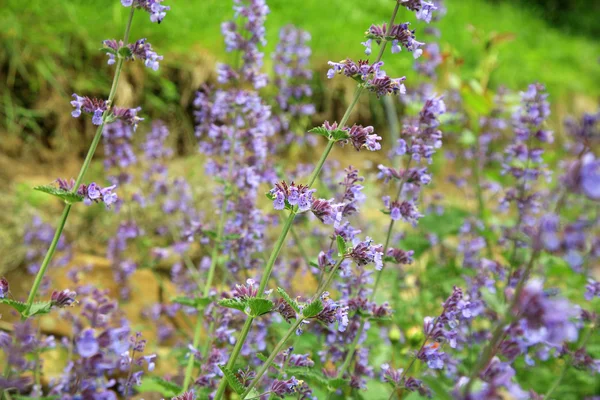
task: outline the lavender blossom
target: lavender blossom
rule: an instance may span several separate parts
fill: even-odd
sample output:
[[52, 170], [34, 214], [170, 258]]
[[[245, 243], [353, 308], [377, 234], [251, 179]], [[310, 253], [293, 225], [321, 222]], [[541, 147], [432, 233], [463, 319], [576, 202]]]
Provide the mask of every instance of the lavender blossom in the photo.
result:
[[378, 25], [371, 25], [365, 35], [368, 41], [362, 43], [366, 48], [365, 53], [370, 56], [372, 49], [371, 51], [372, 40], [381, 45], [383, 40], [391, 40], [392, 42], [391, 52], [396, 53], [400, 52], [402, 47], [406, 48], [410, 52], [412, 52], [415, 59], [419, 57], [424, 51], [419, 48], [425, 44], [415, 40], [414, 30], [409, 29], [410, 22], [400, 24], [393, 24], [388, 34], [386, 24]]
[[170, 7], [162, 5], [163, 0], [121, 0], [121, 4], [125, 7], [133, 7], [141, 9], [149, 13], [151, 22], [155, 22], [160, 24], [166, 15], [166, 11], [170, 11]]

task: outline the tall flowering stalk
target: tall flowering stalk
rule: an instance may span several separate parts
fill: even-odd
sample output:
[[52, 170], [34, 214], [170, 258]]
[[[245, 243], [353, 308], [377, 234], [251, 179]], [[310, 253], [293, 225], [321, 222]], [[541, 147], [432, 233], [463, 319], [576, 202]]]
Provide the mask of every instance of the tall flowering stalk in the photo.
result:
[[[331, 68], [328, 73], [329, 79], [338, 73], [356, 79], [359, 83], [351, 102], [339, 123], [330, 124], [326, 122], [322, 127], [312, 130], [328, 138], [328, 142], [320, 158], [310, 176], [307, 185], [288, 185], [284, 182], [273, 189], [270, 193], [276, 209], [289, 209], [289, 215], [277, 240], [266, 264], [257, 292], [260, 296], [265, 291], [275, 263], [288, 234], [298, 213], [306, 211], [315, 206], [315, 202], [312, 198], [312, 187], [316, 181], [327, 158], [336, 142], [350, 143], [358, 150], [365, 147], [373, 151], [381, 148], [377, 141], [381, 138], [375, 135], [371, 127], [364, 127], [355, 125], [349, 129], [345, 126], [351, 114], [361, 95], [365, 89], [375, 93], [378, 97], [383, 95], [404, 93], [404, 77], [395, 79], [389, 77], [381, 68], [384, 64], [381, 60], [388, 42], [392, 41], [392, 31], [396, 32], [394, 36], [394, 43], [401, 39], [403, 27], [394, 24], [399, 9], [402, 3], [397, 1], [389, 24], [382, 29], [381, 34], [377, 41], [380, 45], [380, 50], [374, 63], [363, 61], [356, 63], [349, 59], [338, 63], [330, 62]], [[305, 319], [299, 317], [278, 344], [243, 395], [248, 394], [260, 378], [266, 371], [276, 355], [287, 340], [300, 326]], [[235, 363], [252, 325], [254, 317], [248, 316], [225, 368], [231, 369]], [[223, 378], [215, 397], [217, 400], [221, 398], [226, 388], [226, 382]], [[326, 290], [333, 273], [321, 289]], [[408, 44], [409, 48], [414, 49], [413, 44]]]
[[[147, 49], [147, 43], [137, 43], [131, 46], [127, 46], [134, 14], [136, 8], [142, 8], [151, 13], [151, 19], [160, 23], [168, 7], [156, 5], [136, 4], [122, 0], [123, 5], [131, 7], [126, 25], [123, 41], [118, 43], [109, 41], [105, 42], [108, 54], [112, 56], [108, 64], [115, 64], [115, 71], [107, 101], [86, 98], [74, 95], [75, 99], [72, 103], [75, 108], [73, 116], [78, 117], [83, 112], [93, 113], [93, 122], [98, 127], [77, 178], [70, 187], [63, 188], [76, 195], [81, 193], [81, 186], [103, 134], [105, 126], [108, 122], [121, 119], [132, 125], [136, 126], [140, 118], [136, 116], [138, 109], [127, 110], [116, 107], [113, 104], [124, 62], [139, 53], [139, 57], [151, 60], [152, 67], [156, 66], [157, 57]], [[73, 203], [67, 201], [59, 221], [54, 236], [34, 281], [27, 300], [27, 306], [24, 316], [29, 314], [43, 278], [54, 254], [72, 207]], [[96, 198], [95, 192], [88, 196], [92, 199]]]

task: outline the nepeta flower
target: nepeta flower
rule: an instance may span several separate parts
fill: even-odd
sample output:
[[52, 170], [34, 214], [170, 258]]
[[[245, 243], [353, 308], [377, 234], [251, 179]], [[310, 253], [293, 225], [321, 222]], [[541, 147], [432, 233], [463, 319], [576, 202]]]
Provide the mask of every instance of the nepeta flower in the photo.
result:
[[193, 391], [188, 391], [178, 396], [174, 397], [170, 400], [195, 400], [195, 395]]
[[94, 356], [98, 352], [100, 348], [99, 344], [97, 340], [93, 329], [88, 329], [83, 331], [76, 341], [76, 348], [79, 355], [84, 358], [88, 358]]
[[291, 206], [298, 206], [298, 212], [309, 211], [313, 203], [312, 195], [315, 191], [314, 189], [310, 189], [306, 186], [301, 184], [297, 185], [293, 182], [289, 185], [284, 181], [279, 182], [281, 183], [276, 183], [274, 188], [269, 192], [273, 199], [273, 205], [275, 210], [283, 210], [286, 206], [286, 202]]
[[157, 71], [159, 67], [159, 61], [163, 60], [163, 57], [158, 55], [157, 53], [153, 51], [151, 44], [146, 42], [147, 39], [143, 38], [138, 40], [134, 43], [128, 44], [125, 47], [122, 41], [110, 40], [105, 40], [103, 43], [105, 47], [113, 51], [106, 54], [109, 57], [108, 64], [113, 65], [116, 61], [115, 55], [117, 54], [121, 48], [126, 47], [130, 50], [130, 55], [126, 57], [126, 60], [134, 60], [137, 58], [144, 61], [145, 66], [154, 70]]
[[112, 107], [111, 120], [120, 120], [132, 126], [134, 131], [137, 129], [139, 122], [145, 119], [138, 116], [137, 117], [137, 113], [141, 110], [141, 107], [134, 108], [130, 108]]
[[282, 398], [283, 398], [287, 395], [296, 393], [296, 389], [302, 382], [297, 380], [293, 375], [290, 379], [283, 381], [276, 379], [272, 384], [270, 389], [273, 394]]
[[227, 52], [239, 51], [242, 64], [237, 70], [233, 67], [225, 64], [218, 64], [218, 82], [224, 84], [242, 78], [251, 83], [256, 90], [265, 87], [268, 81], [267, 75], [261, 72], [264, 54], [259, 50], [259, 46], [264, 46], [266, 42], [265, 29], [264, 24], [267, 16], [270, 11], [264, 0], [234, 0], [234, 16], [237, 20], [222, 22], [221, 29], [225, 42]]
[[387, 24], [377, 25], [372, 25], [365, 34], [367, 38], [367, 41], [362, 43], [366, 48], [365, 52], [367, 55], [371, 54], [371, 46], [373, 40], [380, 45], [383, 40], [392, 40], [392, 45], [391, 49], [392, 53], [397, 53], [401, 51], [401, 46], [405, 47], [408, 51], [412, 52], [415, 59], [419, 57], [424, 52], [419, 48], [425, 44], [415, 40], [414, 30], [409, 29], [410, 22], [400, 24], [393, 24], [388, 35], [387, 30]]
[[253, 279], [247, 279], [247, 285], [242, 285], [236, 284], [234, 289], [233, 289], [232, 293], [235, 298], [247, 299], [248, 298], [257, 297], [258, 289], [256, 283]]
[[61, 308], [71, 306], [76, 302], [75, 298], [77, 293], [68, 289], [65, 289], [59, 292], [57, 291], [53, 291], [51, 299], [53, 306]]
[[422, 20], [428, 23], [431, 22], [432, 16], [432, 12], [438, 9], [433, 3], [428, 2], [424, 0], [404, 0], [400, 3], [409, 10], [412, 11], [416, 11], [416, 18]]
[[588, 278], [588, 282], [586, 286], [586, 292], [584, 296], [586, 300], [590, 301], [595, 297], [600, 297], [600, 282], [598, 282], [591, 278]]
[[71, 115], [76, 118], [80, 116], [82, 112], [93, 114], [92, 121], [94, 125], [101, 125], [103, 118], [103, 113], [107, 110], [108, 106], [106, 101], [94, 98], [84, 97], [79, 96], [76, 94], [71, 95], [76, 99], [71, 101], [71, 105], [76, 109], [72, 111]]
[[[108, 208], [117, 201], [117, 194], [113, 192], [116, 186], [114, 185], [103, 188], [93, 182], [88, 185], [82, 183], [77, 190], [77, 194], [83, 197], [83, 200], [86, 205], [90, 205], [94, 203], [104, 202], [107, 208]], [[56, 181], [59, 188], [66, 191], [72, 191], [75, 183], [73, 179], [69, 181], [59, 178]]]
[[404, 94], [406, 89], [403, 83], [407, 77], [395, 78], [393, 79], [386, 75], [385, 71], [380, 68], [385, 64], [381, 61], [371, 65], [367, 60], [359, 60], [357, 63], [350, 59], [347, 59], [337, 63], [329, 61], [328, 64], [332, 67], [328, 70], [327, 77], [330, 79], [339, 73], [352, 78], [360, 82], [366, 88], [370, 91], [374, 92], [378, 97], [390, 94]]
[[0, 278], [0, 299], [2, 299], [6, 297], [6, 296], [9, 292], [9, 285], [8, 281], [5, 277], [1, 277], [3, 278]]
[[338, 141], [343, 145], [349, 142], [353, 145], [356, 150], [359, 151], [364, 148], [365, 148], [371, 151], [376, 151], [381, 149], [380, 142], [382, 138], [374, 133], [374, 128], [371, 126], [364, 127], [360, 125], [355, 124], [351, 127], [338, 127], [337, 121], [331, 124], [326, 120], [323, 125], [324, 128], [330, 131], [334, 131], [338, 129], [346, 131], [349, 137], [348, 139]]
[[390, 248], [389, 247], [387, 254], [387, 256], [391, 257], [396, 263], [405, 265], [412, 264], [413, 260], [414, 251], [413, 250], [405, 251], [400, 249]]
[[321, 297], [324, 308], [315, 318], [320, 321], [329, 324], [338, 323], [338, 332], [344, 332], [349, 324], [348, 313], [348, 307], [340, 304], [329, 298], [329, 293], [325, 291]]
[[374, 264], [376, 270], [381, 270], [383, 266], [383, 246], [380, 244], [376, 244], [374, 245], [372, 240], [368, 236], [365, 241], [359, 242], [354, 245], [352, 249], [348, 254], [348, 255], [357, 265], [362, 266], [372, 263]]
[[144, 10], [150, 14], [150, 21], [160, 23], [166, 15], [166, 11], [170, 10], [170, 6], [165, 6], [161, 4], [164, 0], [121, 0], [121, 4], [126, 7], [134, 7], [139, 8]]

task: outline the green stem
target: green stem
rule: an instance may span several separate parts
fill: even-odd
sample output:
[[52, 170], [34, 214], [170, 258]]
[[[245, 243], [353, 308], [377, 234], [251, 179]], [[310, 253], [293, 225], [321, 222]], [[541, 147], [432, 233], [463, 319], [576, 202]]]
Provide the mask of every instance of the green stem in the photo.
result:
[[[235, 363], [243, 345], [247, 337], [254, 319], [253, 317], [248, 317], [246, 320], [239, 337], [235, 345], [231, 355], [226, 366], [231, 369]], [[227, 385], [226, 379], [221, 379], [220, 383], [218, 387], [217, 392], [214, 398], [215, 400], [220, 399], [223, 395], [226, 389]]]
[[529, 276], [535, 261], [539, 255], [539, 251], [534, 251], [531, 256], [530, 260], [517, 284], [510, 304], [507, 309], [506, 314], [494, 330], [492, 338], [482, 352], [481, 356], [473, 369], [465, 386], [464, 393], [467, 398], [477, 377], [480, 373], [488, 364], [494, 355], [504, 335], [505, 327], [515, 321], [518, 316], [517, 304], [521, 295], [524, 286]]
[[[247, 396], [268, 369], [273, 361], [287, 341], [306, 318], [298, 317], [296, 321], [289, 329], [281, 340], [280, 340], [259, 370], [249, 386], [241, 397], [243, 399]], [[340, 257], [338, 261], [334, 266], [323, 287], [316, 292], [311, 298], [311, 302], [319, 299], [328, 288], [336, 274], [344, 258]]]
[[[195, 358], [195, 354], [190, 354], [189, 357], [184, 379], [183, 389], [182, 392], [186, 392], [190, 385], [192, 376]], [[194, 351], [196, 351], [200, 343], [202, 327], [202, 322], [201, 324], [202, 319], [200, 315], [198, 315], [198, 321], [196, 324], [194, 332], [193, 345]]]
[[[24, 315], [27, 318], [44, 276], [53, 256], [65, 225], [72, 206], [71, 204], [66, 204], [64, 209], [53, 239], [37, 274], [27, 300], [27, 306]], [[103, 115], [102, 122], [96, 132], [80, 171], [73, 187], [73, 192], [77, 192], [80, 185], [88, 170], [97, 147], [101, 139], [105, 123], [110, 112], [107, 108]], [[115, 73], [109, 94], [108, 103], [110, 108], [115, 95], [124, 60], [123, 58], [119, 58], [117, 62]], [[131, 6], [131, 9], [126, 27], [124, 38], [124, 43], [128, 42], [130, 30], [133, 18], [135, 8]]]
[[255, 378], [254, 378], [241, 396], [242, 400], [246, 397], [256, 385], [268, 369], [287, 341], [295, 332], [304, 320], [303, 318], [298, 318], [293, 325], [290, 326], [290, 327], [284, 336], [277, 344], [267, 359], [263, 364], [257, 373]]

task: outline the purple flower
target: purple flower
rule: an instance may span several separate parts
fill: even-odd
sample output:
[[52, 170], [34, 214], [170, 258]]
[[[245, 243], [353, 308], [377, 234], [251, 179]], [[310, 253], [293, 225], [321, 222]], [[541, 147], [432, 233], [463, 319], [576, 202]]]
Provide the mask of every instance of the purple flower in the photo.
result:
[[59, 292], [57, 291], [53, 291], [51, 299], [53, 306], [61, 308], [71, 306], [76, 302], [75, 298], [77, 293], [68, 289], [65, 289]]
[[367, 48], [365, 52], [368, 56], [371, 52], [371, 48], [372, 40], [375, 40], [379, 45], [384, 39], [388, 40], [392, 40], [392, 53], [397, 53], [401, 51], [401, 46], [405, 47], [408, 51], [412, 52], [415, 59], [419, 57], [422, 53], [420, 47], [424, 44], [415, 40], [414, 30], [409, 29], [410, 22], [400, 24], [393, 24], [388, 35], [387, 24], [377, 25], [373, 25], [366, 31], [367, 42], [362, 43]]
[[371, 65], [365, 60], [359, 60], [358, 64], [349, 58], [338, 63], [332, 62], [327, 62], [331, 67], [328, 71], [327, 76], [330, 80], [338, 73], [363, 82], [364, 86], [369, 90], [375, 93], [378, 97], [390, 94], [403, 94], [407, 91], [404, 86], [405, 77], [391, 79], [381, 68], [384, 62], [380, 61]]
[[310, 210], [313, 202], [312, 194], [316, 191], [314, 189], [310, 189], [306, 186], [301, 184], [297, 186], [293, 181], [289, 186], [284, 180], [279, 183], [276, 183], [274, 188], [270, 190], [269, 194], [272, 196], [274, 209], [279, 210], [284, 208], [286, 200], [290, 206], [298, 206], [298, 212], [304, 212]]
[[88, 358], [98, 353], [100, 347], [98, 341], [95, 336], [94, 329], [85, 329], [76, 340], [76, 345], [77, 351], [80, 356], [84, 358]]
[[416, 18], [422, 20], [428, 23], [431, 21], [432, 16], [432, 12], [438, 9], [434, 4], [423, 0], [405, 0], [400, 3], [409, 10], [412, 11], [416, 11]]
[[[118, 53], [119, 49], [126, 46], [130, 51], [130, 55], [124, 59], [128, 60], [133, 60], [137, 58], [144, 61], [145, 66], [154, 70], [157, 71], [159, 67], [159, 61], [163, 61], [163, 57], [158, 55], [157, 53], [153, 51], [151, 44], [146, 42], [147, 39], [143, 38], [136, 41], [135, 43], [124, 45], [122, 41], [110, 40], [105, 40], [103, 43], [106, 48], [111, 49], [114, 53]], [[112, 52], [107, 53], [109, 58], [108, 62], [109, 66], [115, 63], [115, 56]]]
[[9, 292], [9, 285], [8, 281], [5, 277], [1, 277], [3, 278], [0, 278], [0, 299], [2, 299], [6, 297], [6, 296]]
[[151, 22], [155, 22], [159, 23], [163, 20], [166, 15], [166, 11], [170, 10], [170, 6], [164, 6], [161, 4], [164, 0], [121, 0], [121, 4], [125, 7], [135, 7], [144, 10], [150, 14], [150, 18]]
[[300, 383], [294, 376], [289, 379], [284, 381], [279, 380], [275, 380], [272, 384], [270, 389], [273, 394], [282, 398], [289, 394], [295, 394], [297, 387]]
[[371, 239], [367, 237], [365, 241], [356, 243], [351, 250], [348, 255], [357, 265], [362, 266], [372, 263], [374, 264], [376, 270], [381, 270], [383, 266], [382, 255], [383, 257], [383, 246], [380, 244], [374, 245]]
[[592, 200], [600, 200], [600, 159], [595, 159], [592, 153], [587, 153], [582, 159], [580, 172], [581, 180], [581, 186], [582, 192]]
[[586, 286], [586, 291], [584, 295], [585, 299], [589, 301], [593, 300], [594, 297], [600, 297], [600, 282], [598, 282], [591, 278], [588, 278], [588, 282]]
[[96, 125], [101, 125], [103, 118], [103, 114], [108, 108], [106, 101], [94, 98], [84, 97], [79, 96], [76, 94], [72, 94], [75, 100], [71, 101], [71, 105], [76, 109], [72, 113], [73, 117], [77, 118], [81, 115], [82, 111], [86, 113], [93, 114], [92, 122]]

